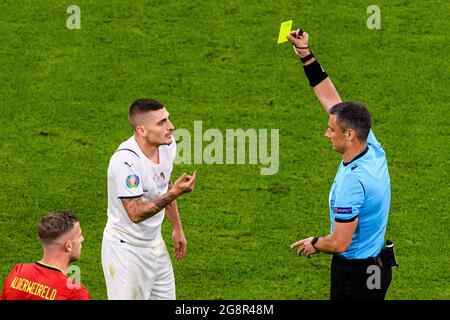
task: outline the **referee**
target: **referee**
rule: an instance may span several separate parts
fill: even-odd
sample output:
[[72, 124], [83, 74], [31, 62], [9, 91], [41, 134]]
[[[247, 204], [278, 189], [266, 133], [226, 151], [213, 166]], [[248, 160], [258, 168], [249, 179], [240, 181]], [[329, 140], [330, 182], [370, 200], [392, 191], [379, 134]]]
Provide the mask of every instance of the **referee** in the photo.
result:
[[325, 136], [330, 139], [333, 149], [342, 154], [342, 159], [329, 194], [329, 211], [331, 223], [331, 233], [325, 236], [309, 237], [291, 244], [291, 249], [298, 247], [297, 255], [310, 256], [320, 252], [332, 254], [330, 300], [383, 300], [391, 281], [391, 267], [384, 253], [384, 238], [389, 212], [391, 192], [390, 181], [385, 152], [376, 139], [371, 129], [371, 116], [362, 104], [355, 102], [343, 102], [333, 84], [308, 47], [308, 34], [299, 29], [288, 35], [296, 54], [303, 63], [306, 76], [318, 99], [329, 114], [328, 126]]

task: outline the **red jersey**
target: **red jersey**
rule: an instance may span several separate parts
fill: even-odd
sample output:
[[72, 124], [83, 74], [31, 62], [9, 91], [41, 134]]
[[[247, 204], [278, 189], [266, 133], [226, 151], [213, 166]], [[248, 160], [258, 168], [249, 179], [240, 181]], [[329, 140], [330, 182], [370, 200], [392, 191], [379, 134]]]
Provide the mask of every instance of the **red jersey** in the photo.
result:
[[17, 264], [10, 273], [6, 279], [3, 288], [0, 300], [90, 300], [90, 295], [87, 289], [81, 284], [70, 279], [58, 269], [38, 262], [29, 264]]

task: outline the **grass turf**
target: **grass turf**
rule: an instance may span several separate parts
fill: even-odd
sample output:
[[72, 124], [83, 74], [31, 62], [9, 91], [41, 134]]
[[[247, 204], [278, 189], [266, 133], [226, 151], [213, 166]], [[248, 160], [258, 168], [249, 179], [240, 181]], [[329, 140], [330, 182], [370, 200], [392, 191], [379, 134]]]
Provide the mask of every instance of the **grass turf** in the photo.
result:
[[[4, 280], [14, 264], [35, 261], [41, 257], [41, 249], [36, 237], [36, 223], [45, 212], [70, 208], [78, 214], [85, 237], [81, 259], [78, 263], [82, 271], [81, 280], [95, 299], [106, 299], [106, 294], [100, 259], [101, 238], [106, 218], [106, 171], [110, 156], [117, 146], [132, 134], [125, 119], [128, 106], [138, 97], [154, 97], [165, 102], [177, 127], [192, 130], [194, 120], [203, 121], [203, 129], [216, 128], [223, 132], [228, 128], [280, 129], [280, 171], [274, 176], [261, 176], [256, 165], [179, 165], [174, 168], [173, 178], [185, 171], [198, 170], [196, 190], [178, 201], [188, 243], [187, 258], [174, 264], [178, 299], [328, 299], [330, 256], [322, 254], [311, 259], [298, 258], [287, 249], [292, 242], [309, 235], [326, 234], [329, 230], [327, 207], [329, 189], [340, 160], [324, 136], [327, 117], [316, 100], [289, 45], [276, 43], [280, 22], [291, 19], [310, 33], [310, 45], [332, 79], [344, 100], [360, 100], [367, 105], [373, 116], [373, 130], [387, 152], [392, 188], [391, 214], [386, 236], [395, 242], [400, 268], [394, 272], [387, 299], [450, 299], [449, 279], [448, 120], [449, 82], [447, 2], [378, 1], [381, 11], [381, 30], [368, 30], [366, 26], [368, 1], [305, 1], [163, 1], [76, 1], [81, 9], [81, 30], [68, 30], [66, 24], [68, 3], [52, 1], [7, 1], [0, 2], [0, 108], [2, 119], [0, 146], [0, 281]], [[166, 220], [163, 227], [164, 236], [171, 252], [170, 228]]]

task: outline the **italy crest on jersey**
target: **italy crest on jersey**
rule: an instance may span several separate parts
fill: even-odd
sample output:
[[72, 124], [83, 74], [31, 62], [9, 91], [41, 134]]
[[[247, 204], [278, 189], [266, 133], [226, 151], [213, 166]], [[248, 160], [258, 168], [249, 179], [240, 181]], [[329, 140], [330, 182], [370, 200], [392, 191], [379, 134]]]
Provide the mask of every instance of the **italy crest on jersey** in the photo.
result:
[[139, 186], [140, 180], [138, 176], [134, 174], [130, 174], [126, 179], [126, 182], [127, 188], [131, 189], [136, 188]]

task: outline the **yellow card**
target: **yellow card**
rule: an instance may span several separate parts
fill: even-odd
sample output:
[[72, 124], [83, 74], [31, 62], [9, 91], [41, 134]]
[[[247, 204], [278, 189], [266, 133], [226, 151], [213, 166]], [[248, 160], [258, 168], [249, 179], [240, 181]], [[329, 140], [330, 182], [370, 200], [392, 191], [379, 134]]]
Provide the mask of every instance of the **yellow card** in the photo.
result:
[[278, 44], [281, 43], [288, 41], [287, 37], [288, 35], [291, 31], [292, 24], [292, 20], [284, 22], [281, 23], [279, 35], [278, 40]]

